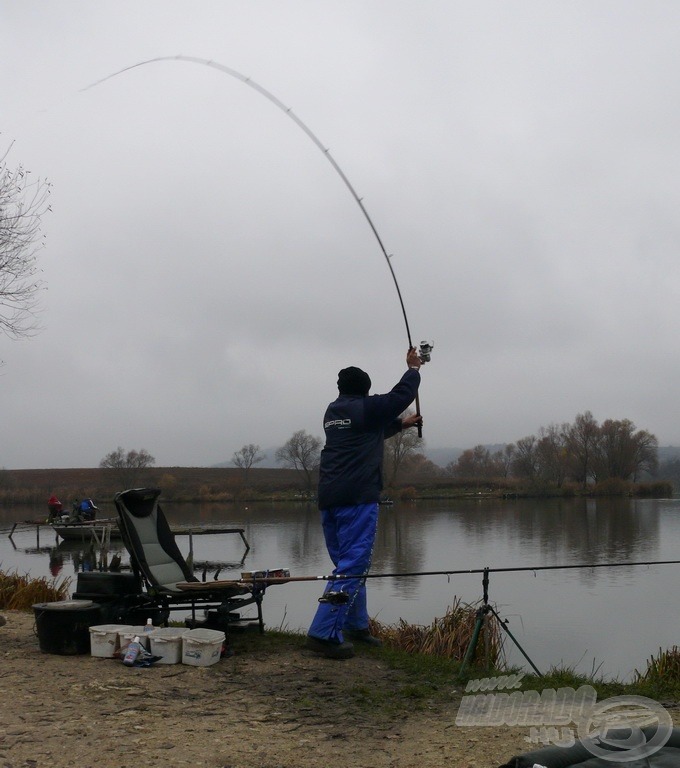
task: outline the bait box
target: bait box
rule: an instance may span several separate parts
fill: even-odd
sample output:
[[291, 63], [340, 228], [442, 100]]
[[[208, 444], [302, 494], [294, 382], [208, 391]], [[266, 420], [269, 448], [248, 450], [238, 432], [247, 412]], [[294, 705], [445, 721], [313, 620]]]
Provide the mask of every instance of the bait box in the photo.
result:
[[250, 571], [245, 571], [241, 573], [241, 579], [247, 581], [261, 579], [266, 579], [267, 577], [280, 578], [290, 578], [290, 570], [286, 568], [273, 568], [269, 569]]
[[149, 638], [150, 632], [145, 632], [145, 626], [128, 626], [119, 631], [119, 646], [121, 651], [124, 651], [129, 644], [138, 636], [141, 646], [149, 652], [150, 648]]
[[175, 627], [162, 627], [156, 629], [149, 634], [150, 648], [152, 655], [162, 657], [155, 663], [160, 664], [177, 664], [181, 662], [182, 658], [183, 647], [182, 638], [189, 630], [187, 628]]
[[221, 657], [222, 647], [226, 637], [223, 631], [200, 628], [187, 631], [182, 637], [182, 663], [191, 666], [209, 666], [218, 662]]
[[131, 630], [132, 626], [124, 625], [106, 624], [108, 625], [97, 625], [89, 627], [91, 656], [102, 658], [116, 658], [120, 649], [120, 642], [121, 633]]

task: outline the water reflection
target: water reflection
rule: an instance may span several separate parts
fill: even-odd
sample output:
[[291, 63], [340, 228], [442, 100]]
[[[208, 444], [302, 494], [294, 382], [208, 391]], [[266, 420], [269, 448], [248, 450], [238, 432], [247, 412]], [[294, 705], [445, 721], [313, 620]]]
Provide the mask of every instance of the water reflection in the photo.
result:
[[492, 531], [495, 536], [502, 534], [508, 541], [517, 543], [532, 542], [532, 550], [540, 552], [546, 560], [589, 563], [633, 558], [656, 549], [659, 533], [659, 501], [644, 502], [626, 499], [585, 499], [565, 500], [485, 501], [471, 505], [465, 502], [454, 510], [460, 522], [461, 533], [471, 541], [482, 542]]
[[[373, 558], [373, 571], [408, 573], [432, 569], [455, 570], [497, 567], [581, 564], [585, 565], [655, 559], [660, 545], [661, 513], [674, 503], [664, 500], [597, 499], [511, 500], [473, 500], [415, 503], [382, 508]], [[250, 567], [290, 566], [303, 571], [328, 563], [318, 511], [310, 504], [285, 505], [271, 503], [239, 506], [226, 504], [166, 504], [163, 509], [171, 525], [205, 526], [226, 525], [243, 528], [256, 559], [275, 551], [277, 562], [254, 564], [249, 554]], [[198, 559], [225, 561], [235, 567], [244, 564], [229, 536], [206, 536], [195, 539]], [[36, 532], [36, 547], [24, 547], [25, 554], [49, 553], [55, 570], [66, 560], [89, 561], [91, 548], [81, 542], [60, 542], [55, 545], [41, 546], [40, 532]], [[579, 574], [587, 585], [599, 576], [585, 567]], [[405, 593], [414, 594], [419, 590], [413, 581], [404, 581], [400, 584]], [[113, 541], [107, 552], [124, 552], [121, 542]], [[42, 542], [47, 537], [43, 527]]]
[[[433, 513], [414, 514], [415, 509], [413, 505], [391, 507], [386, 510], [381, 510], [379, 527], [375, 545], [372, 571], [377, 572], [409, 573], [425, 570], [426, 542], [422, 534], [424, 527], [431, 526]], [[412, 577], [395, 577], [392, 588], [399, 590], [404, 598], [416, 597], [420, 588], [419, 580]]]
[[[57, 540], [53, 545], [39, 545], [39, 539], [36, 535], [36, 546], [17, 546], [14, 536], [9, 540], [15, 552], [30, 556], [41, 556], [47, 559], [47, 569], [51, 577], [68, 576], [81, 572], [110, 570], [118, 566], [125, 556], [125, 552], [120, 541], [108, 543], [104, 546], [98, 546], [94, 540], [90, 542]], [[70, 561], [72, 568], [64, 568]]]
[[[676, 576], [677, 566], [623, 567], [591, 567], [603, 564], [676, 559], [680, 540], [680, 502], [673, 500], [635, 500], [617, 499], [431, 501], [382, 507], [373, 560], [373, 573], [404, 573], [571, 565], [581, 569], [491, 573], [489, 598], [510, 621], [513, 632], [539, 668], [564, 661], [588, 671], [593, 660], [607, 662], [604, 671], [625, 677], [661, 647], [671, 647], [676, 641], [675, 617], [680, 609], [666, 585]], [[224, 563], [234, 569], [219, 576], [230, 579], [241, 570], [288, 567], [294, 576], [326, 574], [332, 569], [325, 547], [318, 511], [313, 505], [264, 503], [243, 505], [162, 505], [171, 524], [243, 527], [251, 548], [242, 566], [242, 544], [237, 536], [203, 536], [194, 538], [195, 560]], [[483, 595], [480, 575], [420, 576], [370, 580], [369, 611], [389, 624], [402, 618], [413, 623], [430, 623], [435, 616], [442, 616], [455, 597], [473, 603]], [[27, 529], [16, 539], [23, 551], [12, 551], [6, 536], [0, 533], [0, 562], [3, 568], [14, 567], [40, 575], [98, 566], [91, 552], [73, 551], [62, 544], [43, 547]], [[313, 582], [291, 584], [267, 590], [266, 615], [269, 626], [278, 626], [283, 618], [290, 629], [306, 629], [314, 611], [321, 584]], [[14, 510], [14, 518], [3, 511], [7, 523], [34, 517], [30, 511]], [[187, 536], [177, 540], [185, 557], [188, 551]]]

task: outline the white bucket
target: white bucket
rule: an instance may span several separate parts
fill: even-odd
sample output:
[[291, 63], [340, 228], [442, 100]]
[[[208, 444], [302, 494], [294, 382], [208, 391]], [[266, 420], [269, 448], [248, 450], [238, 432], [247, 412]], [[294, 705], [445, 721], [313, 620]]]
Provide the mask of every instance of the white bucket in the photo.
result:
[[186, 665], [199, 666], [209, 666], [216, 663], [220, 660], [222, 647], [226, 637], [224, 632], [210, 629], [198, 628], [186, 632], [182, 637], [182, 663]]
[[180, 627], [162, 627], [154, 629], [149, 635], [151, 655], [162, 657], [155, 663], [162, 664], [176, 664], [181, 662], [183, 649], [182, 642], [182, 637], [190, 630]]
[[127, 645], [134, 640], [135, 637], [139, 637], [139, 641], [143, 648], [148, 651], [150, 650], [149, 636], [151, 633], [145, 631], [145, 626], [129, 626], [124, 628], [122, 632], [119, 632], [120, 641], [120, 648], [125, 649]]
[[89, 627], [90, 639], [91, 656], [103, 658], [114, 658], [120, 648], [120, 633], [131, 629], [131, 625], [97, 625]]

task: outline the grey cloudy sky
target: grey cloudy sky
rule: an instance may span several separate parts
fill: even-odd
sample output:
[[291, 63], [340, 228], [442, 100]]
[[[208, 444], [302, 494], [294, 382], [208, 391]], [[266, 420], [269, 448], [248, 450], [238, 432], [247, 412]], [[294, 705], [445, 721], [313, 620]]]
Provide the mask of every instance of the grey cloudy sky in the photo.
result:
[[421, 393], [426, 443], [431, 448], [509, 442], [590, 409], [596, 419], [629, 418], [667, 444], [678, 444], [680, 240], [680, 46], [680, 3], [668, 1], [436, 0], [257, 0], [0, 2], [0, 143], [15, 142], [7, 159], [52, 182], [52, 212], [44, 220], [42, 333], [26, 341], [0, 340], [0, 465], [9, 468], [92, 466], [117, 446], [148, 449], [160, 465], [204, 465], [226, 460], [245, 443], [280, 446], [299, 428], [320, 436], [323, 409], [335, 395], [337, 369], [353, 363], [370, 371], [376, 393], [391, 388], [403, 371], [407, 332], [387, 264], [356, 202], [329, 163], [299, 127], [256, 91], [220, 71], [182, 61], [163, 61], [134, 69], [82, 93], [84, 86], [141, 60], [178, 54], [209, 59], [248, 75], [290, 107], [326, 145], [363, 200], [393, 260], [414, 340], [434, 339], [433, 362], [424, 369]]

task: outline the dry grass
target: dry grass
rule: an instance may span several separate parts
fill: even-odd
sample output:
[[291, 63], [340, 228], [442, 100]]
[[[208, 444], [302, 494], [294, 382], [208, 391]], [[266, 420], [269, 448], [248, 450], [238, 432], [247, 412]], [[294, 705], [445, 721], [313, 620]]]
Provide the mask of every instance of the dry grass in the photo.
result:
[[674, 646], [664, 651], [660, 648], [657, 657], [651, 656], [648, 662], [646, 670], [641, 674], [637, 669], [635, 672], [635, 683], [662, 683], [666, 684], [673, 683], [680, 683], [680, 648]]
[[[371, 632], [382, 640], [386, 647], [413, 653], [449, 658], [461, 662], [472, 640], [478, 612], [479, 605], [463, 604], [457, 597], [443, 617], [434, 619], [430, 626], [409, 624], [402, 619], [395, 625], [383, 625], [376, 621], [371, 621]], [[486, 622], [479, 637], [471, 663], [495, 667], [502, 663], [502, 637], [497, 622]]]
[[60, 601], [68, 598], [68, 592], [71, 580], [66, 579], [59, 582], [55, 579], [39, 578], [33, 578], [28, 575], [20, 575], [16, 572], [12, 573], [6, 573], [0, 570], [0, 609], [15, 610], [30, 610], [33, 605], [39, 603]]

